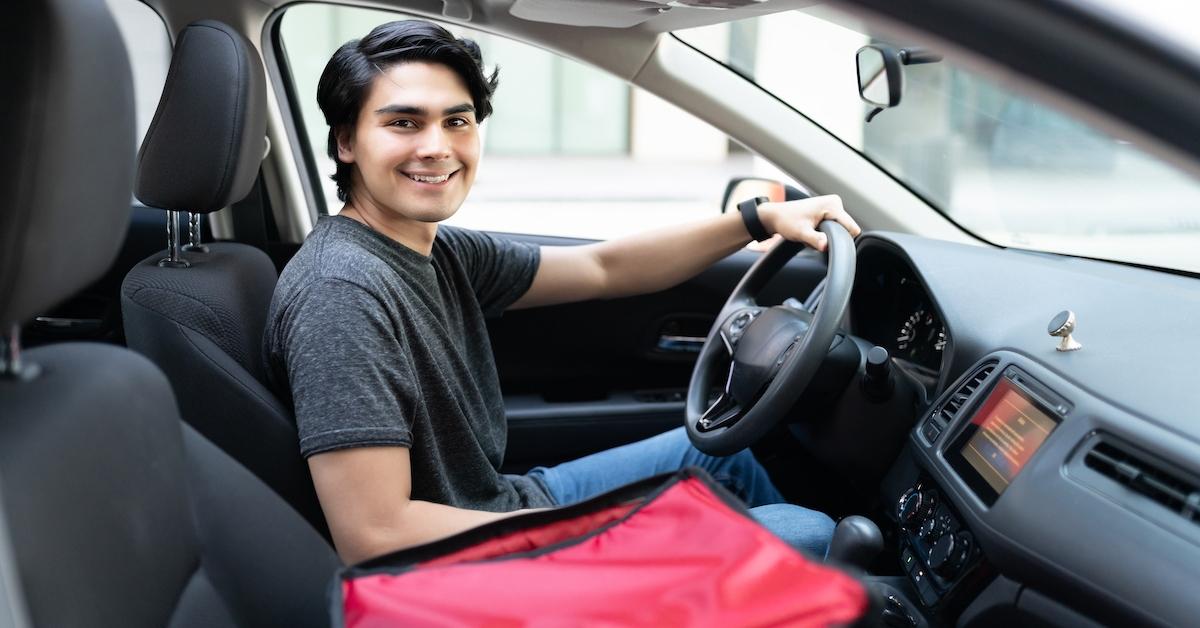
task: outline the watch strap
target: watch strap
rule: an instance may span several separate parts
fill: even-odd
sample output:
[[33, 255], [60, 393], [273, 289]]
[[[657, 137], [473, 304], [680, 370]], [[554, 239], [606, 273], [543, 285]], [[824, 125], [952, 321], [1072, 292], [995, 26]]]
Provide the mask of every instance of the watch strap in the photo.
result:
[[765, 202], [769, 202], [770, 198], [763, 196], [759, 196], [739, 203], [737, 207], [743, 219], [744, 224], [748, 232], [753, 239], [759, 242], [769, 239], [771, 235], [765, 227], [760, 217], [757, 209], [758, 205]]

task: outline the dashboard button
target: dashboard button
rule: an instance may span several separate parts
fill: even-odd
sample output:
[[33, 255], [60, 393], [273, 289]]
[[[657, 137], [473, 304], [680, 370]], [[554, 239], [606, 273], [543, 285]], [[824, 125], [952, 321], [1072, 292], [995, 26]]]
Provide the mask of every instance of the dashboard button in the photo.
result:
[[922, 499], [919, 505], [919, 513], [922, 518], [932, 516], [938, 503], [938, 496], [935, 490], [926, 490], [922, 492]]
[[923, 570], [918, 570], [912, 575], [915, 586], [923, 604], [927, 606], [933, 606], [937, 601], [937, 595], [930, 582], [927, 574]]
[[917, 564], [916, 556], [910, 549], [906, 548], [902, 551], [901, 559], [903, 567], [906, 573], [911, 573]]
[[926, 421], [923, 428], [923, 434], [926, 440], [931, 443], [934, 443], [939, 435], [941, 430], [932, 418]]
[[973, 546], [973, 542], [970, 532], [963, 531], [956, 534], [957, 542], [956, 554], [951, 558], [954, 560], [956, 570], [960, 570], [969, 560]]
[[928, 541], [932, 541], [940, 535], [941, 527], [935, 518], [931, 517], [932, 518], [925, 519], [919, 529], [918, 533], [923, 540]]

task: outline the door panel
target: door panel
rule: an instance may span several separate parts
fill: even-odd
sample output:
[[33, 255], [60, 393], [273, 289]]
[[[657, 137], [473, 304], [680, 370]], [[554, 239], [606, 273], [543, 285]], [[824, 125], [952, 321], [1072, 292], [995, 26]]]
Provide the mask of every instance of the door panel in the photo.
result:
[[[705, 337], [725, 299], [760, 254], [743, 250], [723, 260], [687, 282], [663, 292], [607, 301], [595, 301], [508, 312], [488, 325], [509, 416], [509, 443], [505, 470], [516, 471], [538, 464], [551, 464], [634, 441], [683, 424], [682, 393], [686, 390], [696, 353], [685, 350], [693, 338]], [[766, 288], [762, 301], [777, 304], [788, 297], [804, 298], [825, 275], [824, 257], [808, 250], [792, 260]], [[544, 245], [579, 245], [588, 241], [548, 237], [504, 236]]]

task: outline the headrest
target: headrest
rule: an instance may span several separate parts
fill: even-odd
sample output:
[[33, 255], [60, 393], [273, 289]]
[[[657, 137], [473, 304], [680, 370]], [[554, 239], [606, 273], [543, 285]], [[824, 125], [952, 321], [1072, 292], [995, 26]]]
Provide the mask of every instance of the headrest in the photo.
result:
[[129, 61], [120, 34], [103, 0], [23, 0], [5, 4], [5, 18], [0, 21], [0, 74], [5, 81], [0, 108], [0, 326], [22, 322], [60, 302], [102, 275], [111, 264], [128, 230], [134, 162], [135, 110]]
[[135, 194], [139, 200], [150, 206], [169, 210], [208, 213], [221, 209], [245, 197], [253, 186], [266, 146], [266, 86], [262, 65], [250, 42], [230, 27], [218, 21], [202, 20], [186, 26], [178, 38], [160, 102], [139, 152]]

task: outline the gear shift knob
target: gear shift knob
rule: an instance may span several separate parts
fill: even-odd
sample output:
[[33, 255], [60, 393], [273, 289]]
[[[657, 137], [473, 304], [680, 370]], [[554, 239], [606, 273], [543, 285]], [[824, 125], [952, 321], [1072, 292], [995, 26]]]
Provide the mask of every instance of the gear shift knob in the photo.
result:
[[872, 521], [865, 517], [854, 515], [845, 518], [838, 522], [834, 531], [826, 559], [828, 561], [856, 567], [864, 571], [883, 549], [883, 538], [879, 527]]

